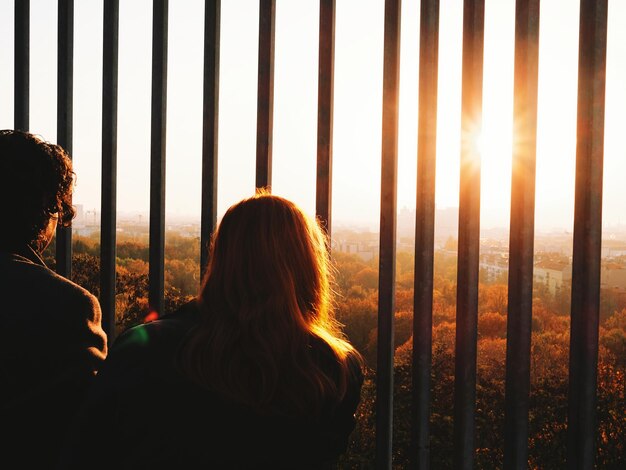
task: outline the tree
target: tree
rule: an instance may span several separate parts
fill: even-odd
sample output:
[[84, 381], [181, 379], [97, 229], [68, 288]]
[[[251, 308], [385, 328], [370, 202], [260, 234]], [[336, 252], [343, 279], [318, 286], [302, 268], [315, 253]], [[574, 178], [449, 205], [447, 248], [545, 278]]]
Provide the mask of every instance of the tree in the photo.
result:
[[492, 339], [499, 338], [506, 338], [507, 328], [507, 317], [497, 312], [486, 312], [478, 315], [478, 333], [480, 338], [488, 338]]
[[480, 284], [479, 287], [479, 311], [486, 312], [496, 312], [502, 315], [506, 315], [508, 306], [508, 289], [507, 285], [499, 284], [488, 285]]
[[352, 283], [360, 286], [364, 288], [373, 290], [378, 288], [378, 272], [370, 267], [365, 267], [355, 274], [352, 279]]

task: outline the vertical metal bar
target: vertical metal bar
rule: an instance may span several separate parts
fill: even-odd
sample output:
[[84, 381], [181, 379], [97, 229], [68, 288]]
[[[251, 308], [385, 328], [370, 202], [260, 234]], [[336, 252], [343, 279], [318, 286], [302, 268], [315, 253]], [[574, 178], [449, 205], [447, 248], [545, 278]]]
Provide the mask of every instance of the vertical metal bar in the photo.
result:
[[220, 38], [220, 22], [221, 0], [205, 0], [204, 61], [203, 102], [203, 131], [202, 154], [202, 194], [201, 217], [201, 258], [200, 262], [202, 279], [208, 260], [209, 248], [211, 235], [216, 227], [217, 219], [218, 149], [219, 84]]
[[417, 184], [416, 205], [414, 302], [413, 335], [412, 391], [412, 467], [418, 469], [428, 469], [430, 465], [429, 429], [432, 346], [433, 271], [434, 255], [435, 186], [436, 164], [438, 62], [439, 16], [440, 0], [422, 0], [421, 4], [420, 21], [419, 109], [418, 124]]
[[103, 91], [102, 114], [102, 184], [101, 217], [101, 261], [100, 284], [100, 300], [103, 316], [103, 326], [111, 342], [115, 336], [115, 316], [116, 242], [116, 208], [117, 142], [118, 48], [119, 0], [104, 0], [103, 50]]
[[260, 0], [259, 25], [258, 68], [257, 121], [256, 186], [256, 188], [271, 187], [272, 166], [273, 105], [274, 71], [275, 16], [276, 0]]
[[[72, 154], [73, 110], [73, 34], [74, 0], [59, 0], [58, 5], [58, 64], [57, 71], [58, 75], [57, 86], [57, 143], [66, 150], [71, 159]], [[71, 278], [72, 238], [71, 228], [58, 226], [56, 232], [56, 272], [67, 278]]]
[[576, 172], [574, 234], [573, 241], [572, 288], [568, 410], [568, 440], [567, 461], [568, 469], [593, 469], [595, 457], [596, 405], [601, 252], [605, 90], [607, 32], [607, 0], [581, 0], [580, 12]]
[[335, 0], [320, 0], [319, 37], [318, 91], [317, 153], [316, 206], [316, 215], [321, 224], [326, 230], [329, 240], [331, 233], [332, 172], [333, 114], [334, 72], [335, 26]]
[[462, 113], [458, 255], [455, 366], [454, 441], [454, 464], [456, 469], [472, 469], [474, 462], [474, 440], [476, 382], [477, 328], [480, 222], [480, 157], [476, 144], [482, 125], [483, 46], [484, 34], [484, 0], [464, 0], [463, 29], [462, 111]]
[[30, 26], [30, 0], [15, 0], [14, 7], [15, 24], [14, 35], [14, 127], [16, 130], [28, 131], [29, 127], [29, 48]]
[[396, 241], [397, 197], [397, 164], [399, 88], [401, 0], [385, 0], [383, 83], [381, 179], [380, 238], [377, 357], [376, 412], [376, 469], [391, 469], [392, 461], [393, 384], [394, 334]]
[[166, 130], [167, 66], [168, 14], [168, 0], [154, 0], [153, 5], [152, 75], [151, 143], [150, 219], [149, 264], [149, 304], [151, 312], [155, 312], [160, 315], [164, 313], [164, 255], [165, 233], [165, 210]]
[[530, 379], [530, 350], [531, 344], [534, 238], [535, 182], [537, 120], [538, 60], [540, 0], [516, 0], [515, 48], [514, 139], [512, 171], [510, 226], [508, 294], [507, 337], [505, 399], [505, 436], [504, 459], [506, 469], [526, 469], [528, 465], [528, 422]]

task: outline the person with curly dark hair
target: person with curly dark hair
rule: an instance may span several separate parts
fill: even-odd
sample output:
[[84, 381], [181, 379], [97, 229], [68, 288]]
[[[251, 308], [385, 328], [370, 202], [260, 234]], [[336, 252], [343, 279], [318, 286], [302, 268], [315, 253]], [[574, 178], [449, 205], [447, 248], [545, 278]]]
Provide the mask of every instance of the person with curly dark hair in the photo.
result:
[[46, 142], [32, 134], [11, 130], [0, 130], [0, 179], [0, 198], [7, 203], [4, 210], [4, 218], [10, 225], [8, 230], [0, 231], [0, 249], [7, 250], [21, 249], [25, 243], [35, 251], [41, 252], [51, 240], [51, 236], [57, 222], [63, 226], [69, 226], [75, 214], [71, 199], [74, 177], [71, 161], [62, 147]]
[[14, 130], [0, 130], [0, 200], [4, 201], [3, 224], [0, 234], [0, 427], [3, 437], [0, 465], [10, 463], [12, 468], [53, 468], [62, 439], [79, 403], [107, 354], [107, 337], [101, 325], [101, 311], [97, 298], [81, 287], [46, 267], [41, 255], [52, 239], [57, 225], [69, 226], [75, 213], [71, 203], [74, 177], [71, 161], [62, 147], [49, 143], [30, 133]]

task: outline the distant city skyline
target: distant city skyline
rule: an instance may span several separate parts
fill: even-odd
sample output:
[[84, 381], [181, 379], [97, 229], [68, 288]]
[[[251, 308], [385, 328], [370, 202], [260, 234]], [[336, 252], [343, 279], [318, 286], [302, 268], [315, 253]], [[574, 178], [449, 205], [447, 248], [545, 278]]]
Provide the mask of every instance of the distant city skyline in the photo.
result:
[[[435, 215], [435, 231], [438, 236], [452, 236], [456, 238], [458, 233], [458, 207], [447, 207], [441, 208], [437, 207]], [[404, 207], [398, 208], [397, 217], [397, 237], [413, 236], [415, 228], [415, 208]], [[117, 214], [117, 224], [135, 222], [148, 225], [150, 215], [148, 211], [120, 209]], [[378, 233], [378, 224], [369, 224], [362, 222], [333, 218], [335, 230], [351, 229]], [[78, 212], [74, 222], [80, 223], [91, 222], [99, 226], [100, 207], [89, 208], [75, 201]], [[166, 217], [166, 225], [187, 224], [200, 224], [200, 216], [167, 212]], [[497, 238], [508, 240], [509, 224], [498, 226], [487, 226], [483, 224], [480, 229], [483, 236], [498, 234]], [[555, 226], [536, 229], [536, 236], [555, 235], [553, 234], [572, 236], [572, 230], [563, 227]], [[618, 223], [612, 224], [604, 222], [603, 227], [603, 233], [617, 234], [626, 240], [626, 223]]]

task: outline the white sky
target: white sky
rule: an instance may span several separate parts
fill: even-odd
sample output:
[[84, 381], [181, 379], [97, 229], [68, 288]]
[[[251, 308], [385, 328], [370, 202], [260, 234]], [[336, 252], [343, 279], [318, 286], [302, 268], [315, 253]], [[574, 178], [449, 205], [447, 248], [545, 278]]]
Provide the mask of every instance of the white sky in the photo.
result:
[[[376, 229], [379, 217], [384, 0], [338, 0], [336, 16], [333, 212], [334, 222], [359, 222]], [[572, 0], [542, 0], [541, 11], [536, 217], [537, 229], [561, 228], [570, 231], [573, 224], [579, 3]], [[273, 192], [294, 199], [310, 213], [314, 213], [317, 95], [318, 0], [277, 0], [276, 19]], [[166, 203], [167, 214], [200, 217], [203, 0], [169, 1], [169, 44]], [[254, 190], [258, 5], [257, 0], [222, 1], [219, 139], [219, 212]], [[148, 0], [120, 0], [118, 135], [118, 211], [149, 211], [151, 28], [152, 2]], [[486, 0], [485, 26], [482, 190], [482, 227], [508, 226], [509, 220], [513, 95], [514, 0]], [[78, 180], [74, 201], [86, 209], [100, 211], [102, 27], [102, 0], [75, 0], [74, 123], [74, 159]], [[436, 201], [438, 207], [458, 206], [460, 136], [462, 0], [441, 1]], [[626, 2], [610, 1], [606, 96], [604, 226], [626, 223], [622, 201], [626, 200], [626, 147], [622, 143], [626, 97]], [[402, 1], [398, 208], [415, 206], [418, 86], [419, 0]], [[57, 3], [51, 0], [31, 0], [31, 61], [30, 130], [53, 142], [56, 138], [56, 53]], [[13, 128], [13, 0], [0, 0], [0, 97], [0, 128]]]

